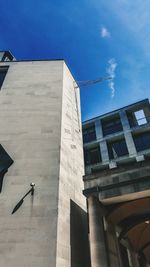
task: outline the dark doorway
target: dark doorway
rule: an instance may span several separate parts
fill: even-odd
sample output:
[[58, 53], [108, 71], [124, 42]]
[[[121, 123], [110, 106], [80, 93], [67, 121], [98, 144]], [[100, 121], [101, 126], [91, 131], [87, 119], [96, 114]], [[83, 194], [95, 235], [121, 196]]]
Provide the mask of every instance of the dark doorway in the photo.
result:
[[91, 267], [90, 260], [89, 240], [88, 239], [88, 228], [87, 213], [82, 209], [74, 202], [71, 199], [70, 206], [70, 228], [71, 256], [71, 267]]

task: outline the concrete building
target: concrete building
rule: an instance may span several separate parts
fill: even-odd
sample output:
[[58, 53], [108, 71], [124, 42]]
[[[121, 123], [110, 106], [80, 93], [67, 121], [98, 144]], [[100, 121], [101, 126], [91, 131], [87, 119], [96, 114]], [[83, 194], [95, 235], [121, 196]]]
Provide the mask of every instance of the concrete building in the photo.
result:
[[[19, 61], [15, 60], [11, 53], [1, 51], [0, 56], [0, 164], [1, 193], [0, 196], [0, 267], [90, 267], [88, 242], [86, 210], [86, 200], [82, 193], [83, 186], [82, 177], [84, 170], [81, 126], [79, 90], [74, 88], [74, 80], [68, 68], [63, 60]], [[35, 188], [34, 195], [29, 194], [16, 212], [12, 214], [13, 209], [18, 202], [29, 191], [31, 182], [35, 182]]]
[[146, 99], [133, 104], [87, 121], [83, 122], [83, 135], [84, 147], [85, 169], [86, 174], [83, 178], [84, 182], [84, 190], [83, 192], [87, 199], [88, 206], [89, 228], [89, 233], [91, 256], [91, 267], [146, 267], [150, 266], [150, 105], [148, 99]]
[[[0, 266], [7, 267], [119, 267], [150, 267], [150, 261], [150, 127], [150, 106], [147, 99], [90, 120], [83, 123], [83, 133], [85, 168], [86, 175], [84, 175], [83, 149], [79, 90], [70, 71], [63, 60], [17, 61], [9, 51], [0, 51], [0, 178]], [[23, 201], [22, 197], [29, 191], [31, 182], [35, 183], [34, 195], [30, 194]], [[88, 209], [88, 217], [86, 211], [86, 205]], [[16, 212], [12, 213], [16, 206]]]

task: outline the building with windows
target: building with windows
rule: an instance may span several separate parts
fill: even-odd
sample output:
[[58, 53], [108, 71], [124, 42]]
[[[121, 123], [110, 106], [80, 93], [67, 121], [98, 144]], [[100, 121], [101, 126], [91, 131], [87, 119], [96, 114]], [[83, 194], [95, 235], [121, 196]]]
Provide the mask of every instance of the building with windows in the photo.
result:
[[[80, 103], [79, 90], [69, 69], [63, 60], [27, 60], [17, 61], [9, 51], [0, 51], [0, 174], [0, 266], [7, 267], [119, 267], [150, 267], [150, 261], [150, 111], [150, 107], [148, 99], [136, 103], [90, 120], [83, 123], [83, 131], [85, 170], [84, 174], [83, 148], [80, 109]], [[35, 183], [35, 191], [29, 190], [31, 182]]]
[[83, 192], [87, 199], [88, 206], [89, 228], [89, 233], [91, 256], [91, 263], [92, 267], [146, 267], [150, 266], [150, 105], [148, 99], [144, 100], [92, 119], [83, 122], [83, 136], [85, 165], [84, 188]]
[[[82, 193], [83, 185], [82, 176], [84, 172], [82, 137], [81, 127], [79, 89], [74, 86], [75, 82], [73, 77], [67, 66], [63, 60], [19, 61], [15, 60], [10, 52], [0, 52], [0, 156], [0, 266], [7, 267], [90, 267], [88, 240], [86, 210], [86, 200]], [[22, 200], [23, 196], [29, 191], [31, 182], [35, 183], [34, 195], [29, 194]]]

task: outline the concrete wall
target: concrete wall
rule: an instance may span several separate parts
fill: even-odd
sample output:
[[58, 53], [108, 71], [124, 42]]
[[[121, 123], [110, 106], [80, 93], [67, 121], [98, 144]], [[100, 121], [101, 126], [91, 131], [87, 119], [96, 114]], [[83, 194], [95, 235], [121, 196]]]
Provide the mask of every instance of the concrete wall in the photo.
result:
[[133, 164], [127, 164], [119, 168], [118, 168], [111, 170], [104, 170], [96, 174], [92, 174], [84, 177], [84, 185], [85, 189], [90, 189], [90, 188], [99, 186], [100, 187], [99, 198], [103, 203], [110, 203], [126, 201], [143, 197], [149, 196], [150, 192], [150, 179], [149, 175], [150, 171], [150, 160], [145, 160], [147, 161], [139, 162], [133, 162]]
[[[76, 265], [71, 259], [71, 250], [72, 252], [71, 243], [71, 236], [72, 234], [70, 230], [71, 201], [77, 204], [81, 208], [81, 212], [75, 213], [73, 214], [78, 214], [79, 218], [78, 217], [79, 222], [83, 216], [83, 212], [86, 208], [86, 204], [84, 196], [82, 195], [83, 183], [81, 178], [84, 173], [83, 153], [82, 142], [81, 122], [80, 113], [79, 93], [78, 89], [74, 89], [74, 80], [66, 65], [64, 64], [63, 94], [62, 113], [61, 136], [61, 149], [60, 162], [59, 185], [59, 203], [58, 216], [57, 249], [57, 262], [56, 266], [73, 267], [79, 267], [90, 266], [86, 264], [83, 266], [83, 262], [80, 258], [81, 253], [77, 253], [81, 250], [83, 250], [83, 243], [81, 242], [75, 247], [76, 251]], [[83, 227], [79, 228], [77, 233], [76, 231], [76, 236], [81, 235], [85, 236], [87, 229], [85, 225], [85, 230]], [[83, 251], [84, 257], [89, 258], [88, 252], [85, 256], [84, 251]], [[85, 248], [88, 244], [83, 241]], [[86, 225], [86, 221], [82, 222]]]
[[[81, 193], [83, 168], [82, 142], [81, 133], [79, 131], [72, 76], [63, 61], [32, 61], [28, 62], [18, 62], [0, 63], [0, 66], [6, 65], [10, 65], [7, 75], [0, 92], [0, 142], [14, 161], [4, 178], [4, 182], [0, 199], [0, 266], [7, 267], [42, 267], [52, 267], [56, 266], [56, 252], [57, 254], [57, 266], [70, 266], [70, 199], [76, 202], [80, 207], [85, 208], [85, 200]], [[11, 215], [13, 208], [21, 198], [30, 188], [30, 182], [36, 182], [35, 193], [33, 200], [29, 195], [25, 200], [23, 204], [17, 212]], [[72, 133], [69, 135], [68, 127]]]

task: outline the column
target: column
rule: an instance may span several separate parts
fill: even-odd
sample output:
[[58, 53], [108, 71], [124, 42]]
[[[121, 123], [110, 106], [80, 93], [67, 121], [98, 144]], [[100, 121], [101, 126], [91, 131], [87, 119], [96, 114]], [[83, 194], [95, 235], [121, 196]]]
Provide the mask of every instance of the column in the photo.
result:
[[99, 146], [100, 144], [100, 149], [101, 153], [102, 163], [108, 163], [109, 161], [109, 156], [108, 151], [107, 144], [105, 140], [101, 141], [100, 140]]
[[[138, 254], [133, 251], [131, 252], [130, 250], [130, 255], [132, 263], [132, 267], [140, 267], [138, 258]], [[144, 267], [144, 266], [143, 265], [143, 267]]]
[[116, 235], [115, 226], [111, 223], [107, 221], [106, 235], [107, 241], [107, 252], [109, 259], [109, 267], [123, 267], [121, 259], [120, 247], [118, 243], [118, 239]]
[[109, 161], [109, 157], [107, 145], [106, 140], [103, 139], [103, 135], [101, 121], [100, 119], [99, 119], [95, 121], [95, 127], [96, 135], [96, 139], [99, 140], [100, 151], [101, 153], [102, 163], [108, 163]]
[[119, 112], [121, 120], [121, 121], [123, 128], [125, 139], [128, 150], [130, 156], [136, 156], [137, 152], [136, 153], [136, 148], [134, 143], [130, 129], [130, 127], [128, 119], [125, 111], [123, 110]]
[[88, 205], [89, 225], [89, 236], [90, 242], [91, 262], [91, 267], [107, 267], [107, 259], [105, 241], [104, 231], [103, 220], [103, 216], [102, 212], [100, 208], [100, 204], [98, 198], [97, 198], [94, 196], [90, 196], [88, 199]]
[[99, 119], [95, 121], [95, 125], [96, 139], [98, 140], [103, 138], [103, 134], [102, 129], [101, 120]]

